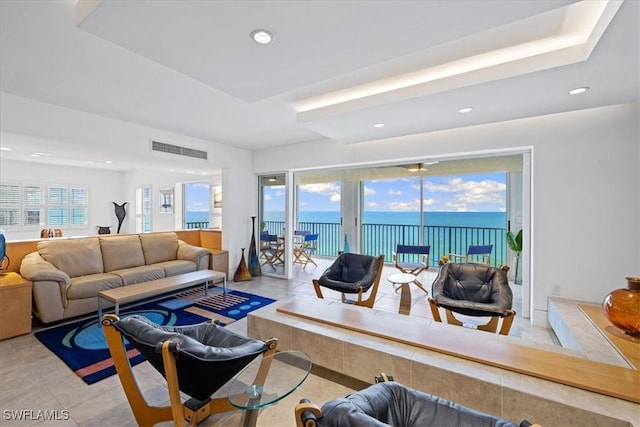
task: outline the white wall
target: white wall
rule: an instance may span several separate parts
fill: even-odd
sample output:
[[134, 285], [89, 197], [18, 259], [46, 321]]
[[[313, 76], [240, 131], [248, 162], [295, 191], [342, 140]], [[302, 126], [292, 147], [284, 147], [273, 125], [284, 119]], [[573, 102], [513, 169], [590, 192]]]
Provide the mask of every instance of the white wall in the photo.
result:
[[[89, 189], [89, 223], [87, 228], [70, 228], [62, 230], [64, 236], [74, 236], [97, 235], [97, 226], [112, 226], [112, 233], [117, 229], [117, 221], [111, 201], [121, 202], [123, 177], [122, 173], [84, 168], [68, 167], [62, 167], [45, 164], [6, 160], [0, 157], [0, 182], [16, 181], [30, 183], [39, 183], [76, 184], [87, 185]], [[40, 229], [23, 231], [6, 230], [6, 240], [15, 240], [34, 239], [40, 237]]]
[[280, 170], [375, 163], [478, 152], [485, 150], [507, 150], [519, 147], [533, 147], [533, 251], [535, 256], [532, 271], [534, 323], [541, 324], [546, 322], [547, 299], [554, 285], [561, 285], [561, 296], [600, 303], [608, 291], [625, 286], [625, 275], [640, 275], [640, 176], [637, 169], [640, 150], [637, 104], [627, 104], [510, 121], [348, 145], [327, 140], [262, 150], [254, 153], [256, 173]]

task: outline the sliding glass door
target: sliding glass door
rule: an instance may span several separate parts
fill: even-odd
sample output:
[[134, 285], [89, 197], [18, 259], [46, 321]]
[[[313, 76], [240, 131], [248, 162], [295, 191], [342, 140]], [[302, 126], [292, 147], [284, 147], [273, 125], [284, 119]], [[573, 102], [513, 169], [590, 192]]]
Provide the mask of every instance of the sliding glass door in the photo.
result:
[[259, 214], [258, 218], [259, 232], [256, 238], [258, 246], [258, 255], [262, 273], [266, 275], [287, 276], [287, 266], [288, 262], [287, 253], [291, 251], [287, 249], [287, 205], [286, 174], [281, 174], [258, 176], [259, 186]]

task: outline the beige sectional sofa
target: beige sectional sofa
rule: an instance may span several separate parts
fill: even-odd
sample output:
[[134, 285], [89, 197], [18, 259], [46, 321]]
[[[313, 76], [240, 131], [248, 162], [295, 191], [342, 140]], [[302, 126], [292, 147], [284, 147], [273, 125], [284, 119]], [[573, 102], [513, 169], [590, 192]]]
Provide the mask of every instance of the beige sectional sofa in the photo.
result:
[[163, 233], [124, 235], [104, 235], [92, 237], [44, 240], [37, 243], [37, 250], [24, 257], [20, 269], [20, 275], [33, 282], [34, 312], [42, 322], [47, 323], [97, 311], [98, 304], [97, 297], [100, 291], [209, 268], [211, 256], [210, 249], [193, 246], [179, 240], [174, 232]]

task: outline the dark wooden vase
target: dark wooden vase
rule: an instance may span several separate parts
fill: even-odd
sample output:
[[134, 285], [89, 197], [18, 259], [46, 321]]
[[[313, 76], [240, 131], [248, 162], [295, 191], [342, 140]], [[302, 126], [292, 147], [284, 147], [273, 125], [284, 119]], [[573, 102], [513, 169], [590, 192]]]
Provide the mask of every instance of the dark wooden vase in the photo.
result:
[[262, 275], [261, 268], [257, 251], [256, 243], [255, 230], [255, 221], [256, 217], [252, 215], [252, 234], [250, 247], [249, 252], [249, 271], [252, 277], [257, 277]]
[[250, 273], [245, 260], [244, 252], [245, 248], [241, 248], [242, 252], [241, 259], [237, 268], [234, 274], [234, 279], [233, 277], [234, 282], [245, 281], [252, 280], [252, 276]]

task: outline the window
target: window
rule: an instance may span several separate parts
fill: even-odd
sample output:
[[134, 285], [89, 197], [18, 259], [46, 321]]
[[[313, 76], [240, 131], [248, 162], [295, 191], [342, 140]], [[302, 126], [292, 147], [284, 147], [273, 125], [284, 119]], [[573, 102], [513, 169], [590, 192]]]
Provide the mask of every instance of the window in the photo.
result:
[[73, 227], [87, 226], [89, 221], [88, 220], [88, 189], [84, 187], [77, 187], [71, 186], [70, 189], [71, 195], [70, 199], [71, 215], [71, 221], [70, 225]]
[[88, 213], [88, 190], [85, 186], [65, 185], [54, 185], [46, 186], [42, 184], [20, 183], [2, 183], [0, 187], [0, 227], [9, 229], [63, 228], [75, 227], [80, 228], [86, 228], [89, 222]]
[[20, 225], [20, 185], [17, 183], [4, 183], [0, 185], [0, 227], [9, 229], [14, 228], [18, 228]]
[[136, 233], [147, 233], [151, 231], [151, 186], [147, 186], [136, 189], [135, 219], [136, 225]]
[[44, 186], [36, 184], [23, 184], [22, 198], [23, 204], [23, 227], [28, 228], [41, 228], [45, 226], [45, 205]]
[[68, 206], [69, 202], [67, 186], [55, 185], [51, 185], [48, 189], [48, 201], [49, 205], [48, 216], [48, 226], [56, 228], [66, 227], [68, 224]]

